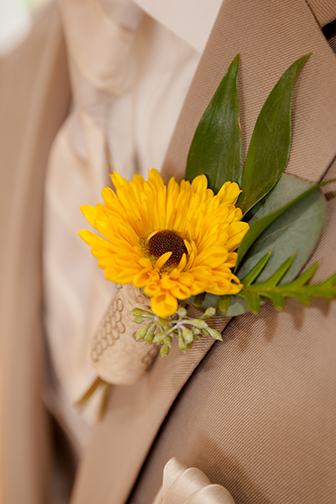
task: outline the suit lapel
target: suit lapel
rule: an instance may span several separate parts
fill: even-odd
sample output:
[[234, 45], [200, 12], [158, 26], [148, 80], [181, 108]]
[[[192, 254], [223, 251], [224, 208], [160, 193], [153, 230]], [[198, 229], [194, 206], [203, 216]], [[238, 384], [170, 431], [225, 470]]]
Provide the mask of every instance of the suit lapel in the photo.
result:
[[[336, 64], [335, 57], [323, 36], [305, 0], [298, 0], [294, 3], [282, 0], [246, 2], [242, 0], [226, 0], [223, 4], [192, 84], [173, 136], [163, 168], [163, 175], [167, 181], [172, 175], [179, 179], [183, 178], [187, 153], [196, 125], [227, 68], [237, 52], [241, 54], [240, 88], [241, 96], [241, 120], [243, 132], [245, 156], [255, 121], [264, 101], [281, 74], [299, 57], [311, 51], [313, 55], [303, 69], [295, 89], [293, 117], [293, 145], [287, 171], [315, 182], [321, 178], [334, 157], [336, 149]], [[94, 502], [122, 504], [126, 501], [143, 463], [159, 429], [176, 397], [190, 376], [212, 345], [212, 341], [205, 339], [199, 341], [192, 351], [184, 355], [175, 347], [168, 358], [156, 360], [151, 370], [140, 383], [130, 387], [115, 387], [112, 392], [107, 413], [103, 422], [95, 426], [76, 483], [72, 504], [87, 504]]]
[[335, 87], [336, 67], [335, 57], [327, 43], [312, 13], [304, 0], [292, 2], [276, 0], [269, 2], [258, 1], [250, 2], [226, 0], [223, 4], [182, 110], [169, 147], [162, 173], [166, 182], [172, 175], [179, 179], [183, 178], [188, 150], [198, 122], [224, 74], [235, 55], [239, 52], [241, 56], [240, 75], [240, 92], [241, 122], [243, 134], [243, 156], [245, 157], [256, 119], [267, 96], [283, 72], [298, 58], [309, 52], [313, 52], [299, 77], [294, 89], [293, 103], [293, 139], [290, 158], [286, 171], [311, 181], [319, 180], [331, 162], [335, 153], [336, 124], [335, 107], [336, 91]]

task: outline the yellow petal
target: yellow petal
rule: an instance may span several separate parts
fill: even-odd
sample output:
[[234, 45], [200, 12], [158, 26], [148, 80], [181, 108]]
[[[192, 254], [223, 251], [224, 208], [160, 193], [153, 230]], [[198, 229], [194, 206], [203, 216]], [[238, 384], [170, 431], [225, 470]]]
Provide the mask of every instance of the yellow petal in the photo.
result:
[[175, 313], [178, 307], [178, 303], [176, 298], [168, 292], [163, 292], [158, 295], [152, 297], [151, 302], [151, 307], [154, 313], [160, 317], [163, 318], [169, 317]]
[[[177, 299], [183, 299], [202, 292], [208, 292], [218, 294], [230, 294], [239, 292], [241, 284], [232, 272], [237, 260], [237, 253], [233, 252], [240, 244], [249, 227], [247, 223], [241, 221], [242, 211], [234, 206], [241, 191], [236, 183], [226, 182], [216, 196], [210, 188], [205, 174], [198, 176], [191, 182], [183, 181], [179, 184], [172, 178], [166, 188], [158, 171], [153, 169], [148, 172], [147, 182], [141, 175], [135, 175], [131, 182], [114, 172], [111, 178], [117, 192], [105, 187], [102, 192], [104, 204], [99, 203], [95, 207], [84, 205], [81, 209], [88, 221], [104, 238], [86, 230], [79, 231], [80, 236], [91, 248], [91, 252], [98, 260], [98, 264], [104, 271], [107, 279], [121, 283], [132, 283], [138, 288], [143, 288], [145, 293], [152, 297], [152, 305], [155, 312], [162, 317], [173, 314], [177, 307]], [[152, 234], [165, 229], [173, 231], [183, 238], [188, 253], [183, 254], [177, 268], [166, 264], [173, 253], [169, 251], [157, 258], [149, 257], [146, 243]]]
[[156, 262], [154, 267], [157, 269], [161, 269], [166, 262], [168, 261], [172, 254], [172, 252], [167, 252], [165, 253], [159, 257], [159, 258]]

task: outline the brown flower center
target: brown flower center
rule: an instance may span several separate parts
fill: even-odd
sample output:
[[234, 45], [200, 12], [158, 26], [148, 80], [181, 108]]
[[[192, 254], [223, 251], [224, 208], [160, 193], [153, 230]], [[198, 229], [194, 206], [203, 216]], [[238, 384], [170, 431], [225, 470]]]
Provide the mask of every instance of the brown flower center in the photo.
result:
[[182, 258], [183, 254], [187, 254], [188, 252], [183, 239], [178, 235], [174, 232], [169, 230], [164, 230], [158, 232], [152, 236], [149, 240], [147, 244], [147, 249], [150, 256], [154, 256], [157, 258], [168, 252], [173, 252], [169, 259], [165, 264], [165, 266], [177, 266]]

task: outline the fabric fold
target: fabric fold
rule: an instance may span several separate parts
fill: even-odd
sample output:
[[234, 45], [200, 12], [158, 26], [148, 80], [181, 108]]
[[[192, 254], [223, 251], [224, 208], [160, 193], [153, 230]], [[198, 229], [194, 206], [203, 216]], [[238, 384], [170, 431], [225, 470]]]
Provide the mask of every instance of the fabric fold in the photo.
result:
[[194, 467], [190, 468], [186, 467], [174, 457], [167, 462], [163, 472], [163, 481], [162, 486], [153, 503], [154, 504], [234, 504], [234, 501], [230, 493], [223, 487], [217, 484], [212, 484], [205, 474], [199, 469]]
[[67, 44], [71, 59], [82, 74], [95, 88], [117, 96], [123, 93], [131, 84], [134, 74], [134, 68], [130, 61], [134, 59], [133, 44], [134, 38], [143, 16], [143, 12], [138, 7], [132, 3], [132, 9], [131, 16], [126, 4], [125, 8], [128, 18], [128, 24], [115, 22], [106, 12], [99, 1], [91, 0], [84, 2], [78, 2], [74, 0], [67, 0], [62, 2], [62, 8]]

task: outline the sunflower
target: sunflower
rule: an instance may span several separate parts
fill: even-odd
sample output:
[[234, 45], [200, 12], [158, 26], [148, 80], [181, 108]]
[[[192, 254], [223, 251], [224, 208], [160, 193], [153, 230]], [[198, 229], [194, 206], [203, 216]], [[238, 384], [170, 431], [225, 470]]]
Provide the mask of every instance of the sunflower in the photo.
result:
[[240, 244], [249, 227], [247, 223], [241, 221], [242, 211], [234, 206], [241, 191], [236, 183], [226, 182], [216, 196], [207, 186], [207, 179], [205, 175], [198, 176], [191, 183], [184, 180], [179, 184], [172, 177], [166, 188], [158, 171], [153, 168], [149, 173], [148, 182], [141, 175], [135, 175], [131, 183], [116, 173], [111, 176], [116, 192], [109, 188], [104, 188], [102, 192], [104, 203], [98, 204], [94, 207], [85, 205], [80, 208], [87, 220], [103, 237], [86, 230], [79, 231], [80, 236], [91, 248], [91, 252], [98, 260], [98, 266], [104, 270], [106, 279], [121, 284], [132, 284], [137, 288], [143, 288], [145, 293], [151, 297], [151, 306], [154, 313], [163, 318], [167, 317], [175, 313], [178, 307], [178, 301], [205, 292], [217, 295], [236, 294], [241, 290], [242, 286], [232, 270], [236, 263], [237, 255], [234, 251]]

